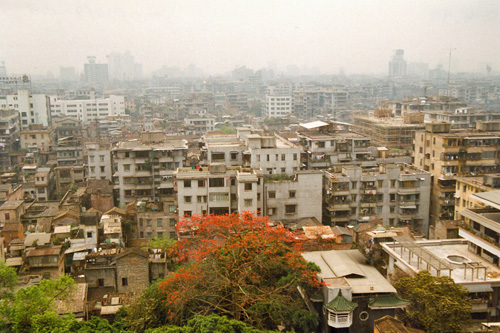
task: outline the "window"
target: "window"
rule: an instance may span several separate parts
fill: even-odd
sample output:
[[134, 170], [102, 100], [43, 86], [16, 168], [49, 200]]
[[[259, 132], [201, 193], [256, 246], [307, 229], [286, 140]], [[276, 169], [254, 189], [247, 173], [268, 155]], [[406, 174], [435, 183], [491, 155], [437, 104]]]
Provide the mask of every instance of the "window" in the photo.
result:
[[105, 166], [100, 166], [100, 170], [101, 172], [105, 172]]
[[297, 161], [297, 153], [294, 153], [293, 156], [293, 160], [296, 161]]
[[253, 202], [253, 200], [251, 199], [245, 199], [244, 201], [244, 205], [247, 207], [252, 206]]
[[390, 206], [390, 213], [394, 213], [395, 211], [395, 207], [394, 206]]
[[224, 178], [211, 178], [209, 181], [209, 186], [212, 187], [224, 187]]
[[174, 227], [176, 224], [176, 220], [172, 218], [169, 223], [171, 227]]
[[10, 220], [10, 214], [8, 213], [4, 213], [5, 218], [6, 220]]
[[378, 180], [378, 187], [383, 187], [383, 180]]
[[90, 162], [93, 163], [94, 161], [94, 156], [90, 156], [89, 159], [90, 157]]
[[147, 219], [147, 227], [151, 227], [151, 219]]
[[128, 286], [128, 278], [122, 278], [122, 286]]
[[276, 194], [275, 191], [269, 191], [268, 193], [268, 197], [271, 198], [276, 198]]
[[141, 218], [140, 217], [139, 222], [140, 227], [143, 227], [143, 218]]
[[390, 194], [390, 201], [393, 202], [396, 200], [396, 195], [394, 194]]
[[256, 155], [257, 161], [258, 162], [260, 162], [260, 155]]
[[184, 196], [184, 202], [187, 203], [191, 203], [192, 202], [191, 199], [193, 197], [189, 196]]
[[296, 191], [292, 190], [294, 191], [289, 191], [289, 198], [295, 198], [296, 196]]
[[100, 287], [104, 287], [104, 279], [100, 278], [102, 279], [98, 279], [98, 286]]
[[231, 160], [237, 160], [238, 156], [238, 152], [231, 152], [230, 157], [231, 155]]
[[123, 165], [124, 171], [130, 171], [130, 164], [125, 164]]
[[281, 161], [285, 161], [285, 157], [286, 155], [285, 154], [281, 154]]
[[190, 188], [191, 186], [191, 180], [184, 180], [184, 187], [186, 188]]
[[391, 180], [391, 188], [394, 188], [396, 183], [396, 180]]
[[357, 187], [357, 181], [353, 181], [352, 184], [352, 189], [356, 189]]
[[104, 155], [100, 155], [99, 158], [100, 158], [100, 162], [104, 162], [105, 156]]
[[162, 218], [158, 218], [157, 221], [157, 227], [162, 227]]
[[268, 208], [268, 215], [271, 216], [276, 214], [277, 210], [277, 208]]
[[281, 172], [282, 174], [286, 173], [286, 168], [281, 168]]
[[288, 214], [295, 214], [296, 212], [297, 206], [295, 205], [285, 205], [285, 213]]
[[192, 216], [192, 211], [184, 211], [184, 215], [190, 217]]
[[267, 154], [267, 161], [270, 161], [270, 156], [271, 155]]
[[87, 238], [92, 238], [92, 232], [87, 232], [86, 235], [87, 233]]
[[378, 214], [382, 213], [382, 206], [377, 206], [377, 212]]
[[224, 161], [225, 159], [225, 153], [223, 152], [216, 153], [212, 152], [212, 160], [220, 160]]
[[198, 180], [198, 187], [203, 187], [201, 188], [205, 187], [205, 180]]
[[245, 191], [251, 191], [252, 189], [252, 183], [245, 183], [244, 185]]
[[231, 186], [235, 186], [236, 184], [236, 179], [232, 178], [234, 179], [231, 179]]

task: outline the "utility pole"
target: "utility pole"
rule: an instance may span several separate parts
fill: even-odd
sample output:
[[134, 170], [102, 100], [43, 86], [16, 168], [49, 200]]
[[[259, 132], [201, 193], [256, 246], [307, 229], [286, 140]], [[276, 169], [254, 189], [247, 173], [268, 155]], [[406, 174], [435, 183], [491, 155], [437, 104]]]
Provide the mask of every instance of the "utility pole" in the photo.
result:
[[449, 93], [450, 76], [451, 63], [451, 59], [452, 51], [457, 50], [455, 49], [450, 49], [449, 52], [449, 58], [448, 71], [447, 88], [447, 94], [448, 98], [450, 96]]

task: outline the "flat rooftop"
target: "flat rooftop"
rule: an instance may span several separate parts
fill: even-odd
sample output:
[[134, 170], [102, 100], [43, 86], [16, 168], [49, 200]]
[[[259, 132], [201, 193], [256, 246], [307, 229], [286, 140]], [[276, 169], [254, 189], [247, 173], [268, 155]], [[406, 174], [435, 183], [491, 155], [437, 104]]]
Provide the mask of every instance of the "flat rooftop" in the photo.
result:
[[[451, 275], [455, 282], [461, 284], [468, 284], [486, 282], [500, 282], [500, 268], [472, 252], [468, 248], [468, 241], [464, 239], [455, 239], [451, 240], [439, 240], [421, 241], [415, 242], [421, 249], [435, 257], [443, 260], [449, 264], [453, 269]], [[417, 255], [409, 256], [408, 250], [404, 251], [402, 258], [398, 243], [389, 242], [383, 244], [384, 249], [389, 248], [394, 256], [395, 253], [398, 261], [404, 262], [412, 267], [414, 271], [426, 270], [426, 266], [425, 262], [418, 263], [419, 258]], [[486, 280], [483, 268], [476, 271], [473, 277], [473, 270], [466, 267], [465, 261], [476, 266], [481, 266], [486, 268]], [[448, 270], [444, 268], [441, 272], [441, 276], [449, 276]], [[435, 269], [431, 268], [431, 274], [436, 275]]]
[[344, 131], [340, 130], [342, 131], [336, 131], [329, 133], [324, 133], [312, 131], [303, 131], [299, 132], [300, 135], [313, 139], [324, 139], [329, 140], [327, 139], [346, 138], [356, 138], [369, 140], [371, 139], [366, 136], [355, 132], [349, 131]]

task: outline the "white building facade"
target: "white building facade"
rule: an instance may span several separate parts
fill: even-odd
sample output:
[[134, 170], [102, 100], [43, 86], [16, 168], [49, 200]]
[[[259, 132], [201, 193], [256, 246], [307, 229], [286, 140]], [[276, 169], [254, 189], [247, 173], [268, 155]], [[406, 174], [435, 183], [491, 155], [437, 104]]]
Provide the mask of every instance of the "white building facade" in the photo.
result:
[[64, 100], [54, 96], [50, 97], [50, 107], [54, 116], [66, 116], [73, 117], [85, 123], [98, 120], [102, 120], [110, 116], [117, 116], [125, 115], [125, 100], [124, 96], [111, 95], [107, 98], [84, 99], [72, 100]]

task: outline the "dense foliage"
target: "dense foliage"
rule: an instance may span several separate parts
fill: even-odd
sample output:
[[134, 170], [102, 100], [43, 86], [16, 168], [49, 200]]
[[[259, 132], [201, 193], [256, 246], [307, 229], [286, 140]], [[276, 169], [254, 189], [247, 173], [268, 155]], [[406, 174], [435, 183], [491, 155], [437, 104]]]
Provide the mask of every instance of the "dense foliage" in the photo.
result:
[[413, 278], [402, 278], [395, 283], [395, 286], [401, 296], [411, 302], [407, 309], [403, 314], [403, 319], [413, 327], [422, 329], [428, 332], [462, 332], [464, 327], [467, 325], [471, 317], [471, 308], [468, 296], [468, 291], [463, 287], [456, 284], [452, 278], [446, 276], [438, 277], [434, 277], [427, 271], [423, 271]]
[[188, 260], [187, 264], [159, 285], [159, 289], [164, 298], [162, 302], [166, 309], [169, 323], [183, 325], [196, 315], [208, 315], [212, 313], [227, 316], [232, 319], [240, 320], [259, 329], [275, 329], [281, 325], [299, 332], [315, 331], [318, 323], [318, 316], [307, 309], [298, 291], [299, 287], [310, 293], [319, 292], [321, 285], [317, 278], [318, 268], [303, 259], [291, 234], [281, 226], [273, 226], [267, 218], [258, 217], [248, 213], [220, 216], [198, 216], [178, 223], [179, 231], [185, 236], [177, 243], [177, 251], [181, 260]]

